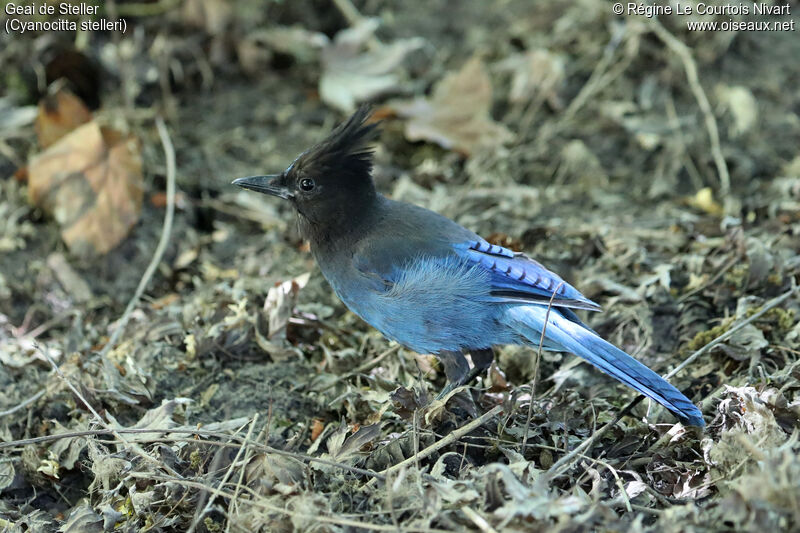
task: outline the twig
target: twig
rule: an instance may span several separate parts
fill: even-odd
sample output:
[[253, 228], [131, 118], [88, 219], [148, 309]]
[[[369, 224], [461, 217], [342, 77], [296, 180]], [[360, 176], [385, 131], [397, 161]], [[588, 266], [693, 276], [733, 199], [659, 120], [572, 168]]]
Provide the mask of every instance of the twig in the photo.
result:
[[722, 276], [735, 265], [743, 260], [738, 254], [733, 257], [710, 279], [698, 287], [685, 294], [678, 299], [678, 303], [682, 303], [688, 300], [692, 296], [704, 290], [713, 284]]
[[119, 339], [132, 313], [158, 266], [165, 251], [170, 238], [174, 215], [175, 201], [175, 185], [176, 177], [175, 152], [168, 132], [161, 117], [156, 119], [156, 124], [165, 154], [166, 159], [167, 187], [166, 212], [163, 224], [161, 237], [151, 260], [147, 267], [133, 296], [130, 300], [112, 335], [99, 354], [103, 364], [107, 388], [114, 390], [116, 381], [114, 377], [116, 370], [114, 366], [108, 358], [108, 354]]
[[526, 447], [531, 418], [532, 418], [533, 405], [535, 398], [535, 388], [537, 380], [539, 367], [541, 359], [541, 354], [546, 333], [547, 325], [555, 296], [563, 285], [565, 281], [561, 281], [557, 286], [551, 295], [546, 312], [545, 319], [542, 329], [534, 367], [534, 371], [531, 383], [530, 400], [526, 421], [525, 429], [523, 437], [522, 446], [523, 454]]
[[[35, 328], [29, 331], [20, 331], [24, 325], [19, 328], [14, 328], [18, 331], [12, 331], [13, 335], [18, 338], [25, 338], [34, 339], [65, 319], [71, 316], [78, 316], [79, 312], [74, 309], [69, 309], [51, 318]], [[26, 321], [28, 317], [26, 313]]]
[[[799, 289], [797, 285], [790, 290], [766, 303], [760, 311], [747, 318], [693, 353], [674, 369], [662, 377], [667, 380], [671, 378], [702, 355], [726, 340], [737, 331], [761, 317], [771, 309], [779, 305], [788, 299]], [[626, 412], [645, 397], [640, 395], [627, 405], [615, 418], [554, 464], [540, 479], [545, 480], [550, 480], [558, 476], [564, 470], [570, 467], [574, 458], [582, 453], [619, 421]]]
[[58, 376], [59, 376], [75, 395], [94, 416], [97, 422], [121, 442], [128, 446], [134, 453], [149, 462], [161, 467], [170, 474], [179, 478], [181, 477], [177, 472], [168, 465], [161, 462], [155, 459], [145, 452], [141, 447], [134, 443], [128, 441], [115, 429], [110, 426], [99, 414], [83, 395], [63, 373], [57, 364], [50, 355], [41, 349], [37, 344], [33, 345], [39, 352], [51, 365]]
[[477, 428], [490, 419], [502, 411], [503, 405], [498, 405], [482, 415], [482, 416], [455, 430], [440, 440], [401, 462], [394, 465], [382, 471], [381, 474], [386, 475], [397, 471], [431, 455], [440, 449], [452, 443]]
[[708, 99], [700, 83], [696, 64], [689, 48], [670, 33], [660, 22], [657, 18], [652, 18], [650, 23], [653, 31], [659, 39], [671, 49], [682, 61], [689, 85], [704, 116], [706, 128], [710, 139], [712, 155], [716, 165], [721, 187], [721, 193], [724, 198], [730, 191], [730, 177], [727, 165], [721, 151], [718, 127]]
[[639, 505], [631, 504], [631, 509], [636, 511], [648, 513], [652, 514], [656, 516], [662, 516], [664, 513], [664, 511]]
[[479, 530], [485, 533], [498, 533], [488, 522], [484, 517], [479, 514], [469, 506], [465, 505], [461, 507], [461, 511], [472, 521]]
[[[248, 446], [249, 441], [256, 421], [258, 417], [258, 413], [254, 413], [253, 422], [242, 446], [245, 448], [245, 456], [243, 462], [244, 466], [240, 469], [239, 476], [234, 492], [228, 507], [228, 519], [226, 527], [226, 533], [230, 531], [231, 520], [230, 518], [234, 511], [234, 507], [238, 513], [237, 499], [243, 485], [244, 474], [247, 469], [247, 464], [250, 459], [251, 451]], [[272, 406], [270, 401], [270, 406], [267, 423], [267, 429], [271, 423]], [[238, 460], [238, 452], [237, 456], [231, 464], [231, 469]]]
[[379, 364], [384, 359], [388, 356], [398, 351], [401, 347], [401, 345], [397, 344], [390, 347], [374, 358], [364, 363], [353, 370], [345, 374], [340, 376], [333, 382], [320, 389], [317, 389], [317, 392], [324, 392], [334, 387], [344, 380], [345, 380], [363, 373], [371, 369]]
[[0, 417], [8, 416], [20, 410], [33, 403], [43, 396], [46, 393], [47, 389], [42, 389], [34, 395], [15, 406], [11, 408], [4, 411], [0, 411]]
[[[258, 417], [258, 413], [255, 413], [243, 445], [240, 446], [234, 459], [229, 466], [218, 486], [224, 486], [232, 474], [235, 466], [236, 466], [243, 451], [245, 451], [248, 447], [247, 443], [250, 439]], [[193, 533], [198, 524], [205, 514], [210, 510], [217, 495], [212, 495], [208, 500], [202, 511], [196, 514], [192, 523], [187, 533]], [[239, 486], [237, 486], [229, 505], [229, 510], [237, 499]], [[242, 472], [245, 470], [242, 467]]]
[[760, 311], [752, 315], [705, 345], [699, 349], [686, 359], [674, 369], [663, 377], [668, 380], [699, 357], [729, 338], [736, 332], [759, 318], [773, 308], [779, 305], [788, 299], [794, 294], [797, 293], [800, 286], [795, 286], [783, 294], [774, 298], [763, 305]]
[[363, 20], [363, 16], [359, 12], [350, 0], [333, 0], [334, 4], [347, 21], [350, 26], [355, 26]]
[[621, 72], [612, 77], [604, 78], [610, 66], [616, 51], [625, 39], [629, 38], [626, 27], [621, 27], [621, 29], [613, 33], [608, 43], [604, 48], [602, 56], [592, 72], [588, 80], [581, 88], [579, 92], [564, 111], [563, 116], [566, 120], [570, 120], [585, 104], [595, 94], [601, 89], [606, 86]]
[[[246, 500], [253, 505], [271, 512], [308, 519], [312, 519], [319, 522], [348, 526], [355, 530], [362, 529], [378, 531], [397, 531], [393, 525], [372, 523], [352, 519], [321, 514], [311, 515], [272, 505], [263, 500]], [[227, 491], [214, 487], [205, 485], [201, 483], [180, 478], [174, 479], [166, 476], [137, 472], [131, 472], [126, 475], [134, 478], [154, 480], [178, 483], [186, 487], [209, 491], [220, 497], [230, 498], [234, 495]], [[406, 526], [404, 531], [427, 533], [448, 533], [448, 530], [410, 526]], [[244, 487], [246, 491], [253, 495], [258, 496], [250, 487]]]
[[[224, 433], [192, 428], [175, 428], [165, 429], [143, 428], [123, 428], [115, 429], [103, 429], [68, 432], [6, 442], [0, 442], [0, 450], [14, 447], [55, 441], [67, 438], [71, 438], [121, 434], [152, 434], [156, 433], [171, 434], [184, 434], [205, 436], [238, 441], [240, 443], [246, 442], [240, 437]], [[385, 480], [385, 476], [374, 471], [351, 466], [333, 461], [314, 457], [305, 454], [277, 449], [254, 441], [248, 441], [249, 446], [264, 452], [296, 459], [306, 463], [317, 463], [339, 468], [350, 472], [375, 478], [381, 481]], [[241, 444], [228, 443], [193, 439], [175, 439], [193, 443], [199, 443], [224, 447], [234, 447], [238, 448]], [[167, 439], [152, 439], [162, 441]]]
[[348, 377], [352, 375], [356, 375], [367, 371], [378, 365], [383, 359], [392, 354], [396, 352], [401, 348], [401, 344], [397, 344], [390, 347], [374, 358], [362, 364], [352, 371], [348, 373]]

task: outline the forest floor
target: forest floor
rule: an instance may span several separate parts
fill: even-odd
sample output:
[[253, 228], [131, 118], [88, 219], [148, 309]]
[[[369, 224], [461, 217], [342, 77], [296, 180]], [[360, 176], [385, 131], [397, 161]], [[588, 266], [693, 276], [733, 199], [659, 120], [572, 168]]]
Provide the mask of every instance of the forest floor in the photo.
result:
[[[800, 40], [795, 32], [689, 32], [684, 17], [616, 16], [605, 1], [549, 2], [361, 2], [188, 0], [115, 5], [129, 30], [122, 33], [28, 32], [0, 37], [0, 505], [0, 531], [720, 531], [787, 531], [800, 529], [800, 292]], [[533, 256], [603, 306], [604, 312], [580, 315], [597, 332], [664, 375], [703, 410], [705, 429], [685, 428], [666, 411], [570, 355], [498, 346], [496, 366], [469, 387], [436, 401], [445, 379], [434, 358], [392, 344], [346, 309], [329, 288], [297, 231], [289, 205], [230, 186], [235, 177], [280, 172], [364, 100], [372, 101], [384, 127], [376, 149], [375, 181], [382, 193], [436, 210], [491, 240]]]

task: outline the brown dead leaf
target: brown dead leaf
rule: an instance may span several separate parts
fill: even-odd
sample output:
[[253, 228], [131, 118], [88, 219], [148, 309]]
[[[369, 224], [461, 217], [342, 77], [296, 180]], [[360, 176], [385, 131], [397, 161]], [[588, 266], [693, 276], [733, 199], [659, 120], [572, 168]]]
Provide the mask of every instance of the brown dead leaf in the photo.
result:
[[35, 123], [35, 129], [39, 143], [42, 148], [47, 148], [75, 128], [92, 120], [92, 114], [83, 102], [66, 88], [60, 88], [53, 94], [48, 94], [39, 102], [37, 115]]
[[53, 215], [61, 227], [62, 237], [70, 250], [81, 255], [105, 254], [117, 245], [128, 233], [140, 216], [143, 198], [142, 166], [137, 139], [131, 136], [124, 136], [114, 131], [101, 129], [97, 123], [92, 121], [77, 128], [63, 137], [45, 151], [32, 159], [29, 165], [29, 201]]
[[28, 169], [27, 165], [22, 167], [18, 168], [15, 172], [13, 176], [16, 181], [20, 183], [24, 183], [28, 181]]
[[318, 418], [314, 418], [312, 424], [310, 438], [312, 442], [316, 441], [322, 433], [325, 427], [324, 422]]
[[299, 292], [308, 282], [310, 278], [310, 273], [304, 273], [294, 278], [278, 284], [270, 289], [264, 304], [264, 311], [268, 317], [269, 329], [268, 333], [270, 340], [276, 340], [280, 334], [284, 339], [286, 330], [293, 308], [297, 301], [297, 297]]
[[[166, 192], [162, 191], [158, 191], [150, 195], [150, 202], [153, 207], [160, 208], [165, 208], [168, 204], [168, 196]], [[184, 209], [188, 204], [186, 196], [179, 192], [176, 192], [174, 201], [175, 205], [178, 209]]]
[[356, 458], [359, 454], [361, 449], [380, 435], [381, 424], [377, 423], [372, 425], [352, 428], [353, 433], [349, 436], [347, 436], [351, 429], [342, 421], [340, 426], [326, 441], [328, 453], [334, 460], [341, 462], [348, 462]]
[[286, 359], [291, 356], [297, 356], [297, 349], [290, 347], [287, 338], [287, 327], [297, 300], [299, 292], [308, 282], [310, 278], [310, 273], [305, 273], [292, 279], [277, 284], [270, 289], [264, 303], [263, 311], [257, 315], [255, 331], [255, 339], [258, 345], [276, 361]]
[[374, 40], [374, 34], [379, 24], [377, 19], [365, 19], [356, 26], [340, 31], [335, 37], [332, 43], [324, 49], [322, 54], [323, 72], [319, 85], [320, 98], [328, 104], [347, 113], [352, 112], [357, 103], [363, 102], [391, 90], [395, 90], [402, 78], [399, 68], [408, 53], [422, 46], [423, 42], [421, 38], [403, 39], [385, 45]]
[[434, 88], [430, 99], [418, 98], [409, 102], [395, 103], [394, 107], [398, 114], [408, 119], [405, 128], [405, 135], [410, 141], [425, 140], [434, 142], [445, 148], [458, 151], [469, 155], [481, 149], [488, 149], [497, 147], [514, 138], [512, 133], [491, 118], [490, 111], [492, 100], [492, 90], [490, 80], [483, 61], [477, 57], [473, 57], [457, 72], [447, 74]]
[[406, 420], [410, 420], [416, 410], [422, 408], [426, 403], [426, 399], [420, 398], [416, 391], [402, 386], [400, 386], [391, 393], [390, 398], [393, 405], [395, 413], [402, 418]]

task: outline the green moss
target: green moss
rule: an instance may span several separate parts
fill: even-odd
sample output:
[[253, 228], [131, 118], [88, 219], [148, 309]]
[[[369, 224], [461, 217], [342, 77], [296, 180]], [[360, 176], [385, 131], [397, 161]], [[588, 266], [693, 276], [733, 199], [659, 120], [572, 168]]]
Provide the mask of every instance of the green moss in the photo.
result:
[[[779, 331], [787, 331], [794, 327], [796, 322], [794, 309], [785, 309], [776, 307], [771, 309], [764, 314], [759, 320], [769, 322], [774, 322]], [[747, 318], [759, 312], [763, 307], [759, 307], [757, 308], [749, 309], [746, 314]]]
[[768, 283], [769, 283], [773, 285], [780, 286], [783, 282], [783, 277], [781, 274], [777, 273], [771, 273], [767, 278]]
[[691, 352], [696, 351], [726, 332], [730, 327], [733, 322], [732, 317], [724, 320], [721, 324], [710, 329], [698, 332], [686, 345], [686, 349]]
[[[721, 324], [708, 330], [698, 332], [687, 344], [685, 350], [688, 352], [696, 351], [726, 332], [734, 322], [734, 317], [726, 318]], [[772, 322], [776, 325], [776, 329], [780, 333], [786, 332], [793, 328], [796, 322], [794, 309], [772, 308], [763, 315], [758, 321]], [[760, 306], [746, 310], [745, 317], [750, 317], [762, 310], [763, 306]]]
[[196, 471], [199, 470], [202, 464], [202, 457], [199, 451], [196, 449], [191, 452], [190, 457], [190, 465], [192, 469]]
[[746, 263], [741, 263], [732, 267], [729, 271], [724, 274], [724, 278], [725, 282], [737, 288], [742, 288], [749, 277], [749, 265]]
[[777, 316], [777, 324], [780, 330], [787, 331], [793, 328], [796, 322], [795, 313], [794, 309], [784, 309], [777, 308], [773, 309]]
[[[773, 308], [766, 312], [760, 319], [767, 321], [774, 322], [779, 332], [784, 332], [790, 330], [795, 324], [795, 312], [793, 309]], [[749, 313], [748, 316], [752, 315], [754, 313]]]
[[214, 533], [222, 531], [222, 525], [216, 522], [207, 516], [204, 520], [204, 524], [208, 531]]

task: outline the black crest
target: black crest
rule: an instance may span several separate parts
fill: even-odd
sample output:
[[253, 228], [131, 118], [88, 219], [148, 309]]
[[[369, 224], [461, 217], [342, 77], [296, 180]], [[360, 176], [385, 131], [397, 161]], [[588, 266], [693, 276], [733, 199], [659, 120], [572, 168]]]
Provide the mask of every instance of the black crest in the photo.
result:
[[293, 170], [320, 176], [335, 174], [358, 178], [369, 178], [371, 173], [373, 151], [369, 144], [378, 135], [378, 123], [365, 124], [372, 114], [371, 107], [365, 105], [358, 108], [348, 120], [336, 127], [326, 139], [300, 155], [293, 166]]

